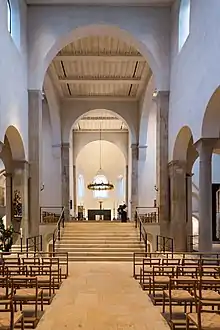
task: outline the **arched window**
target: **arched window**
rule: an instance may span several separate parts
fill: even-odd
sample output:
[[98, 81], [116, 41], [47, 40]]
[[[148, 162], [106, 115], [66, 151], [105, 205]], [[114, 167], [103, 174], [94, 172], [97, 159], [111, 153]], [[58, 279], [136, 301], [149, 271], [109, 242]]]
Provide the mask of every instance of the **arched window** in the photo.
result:
[[78, 197], [79, 199], [83, 199], [84, 195], [84, 178], [82, 174], [79, 174], [78, 179]]
[[12, 32], [12, 12], [11, 7], [10, 0], [7, 0], [7, 24], [8, 30], [11, 35]]
[[[93, 197], [97, 199], [104, 199], [108, 198], [108, 191], [106, 190], [94, 190], [93, 193]], [[108, 181], [106, 177], [105, 176], [105, 175], [100, 174], [96, 176], [95, 177], [93, 181], [93, 182], [98, 184], [102, 183], [106, 183], [107, 185]]]
[[179, 51], [181, 50], [186, 40], [189, 35], [190, 31], [190, 0], [181, 0], [179, 14], [179, 36], [178, 41], [179, 45]]

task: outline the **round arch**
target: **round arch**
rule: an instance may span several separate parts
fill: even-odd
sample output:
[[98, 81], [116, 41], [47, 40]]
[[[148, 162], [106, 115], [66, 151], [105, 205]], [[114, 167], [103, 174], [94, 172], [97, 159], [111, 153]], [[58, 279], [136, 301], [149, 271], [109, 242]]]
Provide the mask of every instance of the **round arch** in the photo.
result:
[[[130, 134], [130, 139], [132, 144], [135, 143], [133, 144], [137, 143], [137, 136], [135, 128], [133, 123], [132, 122], [132, 118], [126, 118], [120, 114], [117, 110], [117, 108], [113, 109], [115, 110], [107, 109], [92, 109], [88, 110], [87, 109], [83, 109], [82, 113], [79, 114], [69, 129], [69, 141], [71, 141], [71, 133], [73, 129], [77, 122], [85, 116], [93, 112], [93, 111], [102, 110], [103, 110], [110, 114], [118, 117], [118, 119], [119, 119], [125, 123], [128, 128], [128, 130]], [[110, 140], [109, 142], [111, 142]]]
[[20, 160], [24, 161], [25, 159], [25, 153], [24, 144], [20, 133], [15, 126], [10, 125], [6, 130], [5, 135], [6, 136], [10, 146], [12, 157], [13, 160]]
[[220, 136], [220, 86], [218, 86], [218, 87], [214, 92], [211, 97], [207, 105], [204, 115], [202, 125], [202, 130], [201, 135], [204, 139], [204, 137], [209, 138], [219, 138]]
[[191, 130], [188, 126], [183, 126], [185, 127], [182, 127], [177, 135], [174, 145], [173, 154], [173, 160], [178, 160], [187, 162], [188, 150], [189, 145], [190, 141], [193, 141], [193, 138]]
[[[146, 59], [155, 77], [156, 86], [158, 90], [167, 90], [169, 82], [169, 65], [163, 65], [166, 58], [163, 53], [161, 55], [159, 44], [152, 39], [153, 37], [149, 35], [144, 42], [140, 40], [135, 36], [135, 32], [133, 33], [129, 31], [129, 26], [112, 25], [107, 22], [102, 24], [94, 24], [92, 21], [92, 24], [80, 26], [75, 26], [69, 27], [64, 31], [52, 36], [50, 41], [48, 39], [48, 45], [46, 45], [41, 35], [37, 36], [33, 36], [33, 42], [29, 65], [29, 83], [32, 88], [42, 89], [45, 74], [51, 62], [58, 52], [67, 45], [79, 39], [90, 36], [101, 36], [106, 35], [116, 37], [135, 47]], [[39, 43], [42, 42], [42, 48], [39, 55]], [[167, 69], [167, 73], [163, 71]]]

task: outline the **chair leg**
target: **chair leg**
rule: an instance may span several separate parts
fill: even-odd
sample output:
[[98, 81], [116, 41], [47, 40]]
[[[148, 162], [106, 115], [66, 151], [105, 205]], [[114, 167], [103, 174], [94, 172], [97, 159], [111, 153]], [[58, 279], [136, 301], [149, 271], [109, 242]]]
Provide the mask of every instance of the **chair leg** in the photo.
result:
[[21, 330], [24, 330], [24, 315], [22, 315], [21, 324]]
[[187, 315], [186, 316], [186, 330], [189, 330], [189, 319]]
[[43, 311], [43, 292], [42, 290], [41, 297], [41, 311]]
[[165, 293], [163, 290], [163, 308], [162, 311], [164, 315], [165, 312]]

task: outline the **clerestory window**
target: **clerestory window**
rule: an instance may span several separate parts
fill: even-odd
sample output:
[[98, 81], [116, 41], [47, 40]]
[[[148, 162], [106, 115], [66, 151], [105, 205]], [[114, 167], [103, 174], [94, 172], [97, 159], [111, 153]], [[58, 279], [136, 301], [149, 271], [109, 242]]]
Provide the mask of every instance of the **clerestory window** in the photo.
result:
[[11, 35], [12, 32], [12, 13], [10, 0], [7, 0], [7, 24], [8, 30]]
[[181, 0], [179, 14], [179, 28], [178, 45], [179, 51], [181, 50], [189, 35], [190, 31], [190, 12], [191, 0]]

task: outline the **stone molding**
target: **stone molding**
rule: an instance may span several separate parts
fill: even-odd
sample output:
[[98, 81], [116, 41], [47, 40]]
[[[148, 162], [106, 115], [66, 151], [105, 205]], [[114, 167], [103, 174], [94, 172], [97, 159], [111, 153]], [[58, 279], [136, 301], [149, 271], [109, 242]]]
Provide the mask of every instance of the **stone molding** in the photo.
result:
[[174, 174], [175, 173], [181, 174], [185, 173], [186, 175], [186, 171], [187, 165], [185, 161], [175, 160], [174, 160], [168, 163], [168, 170], [170, 175]]

